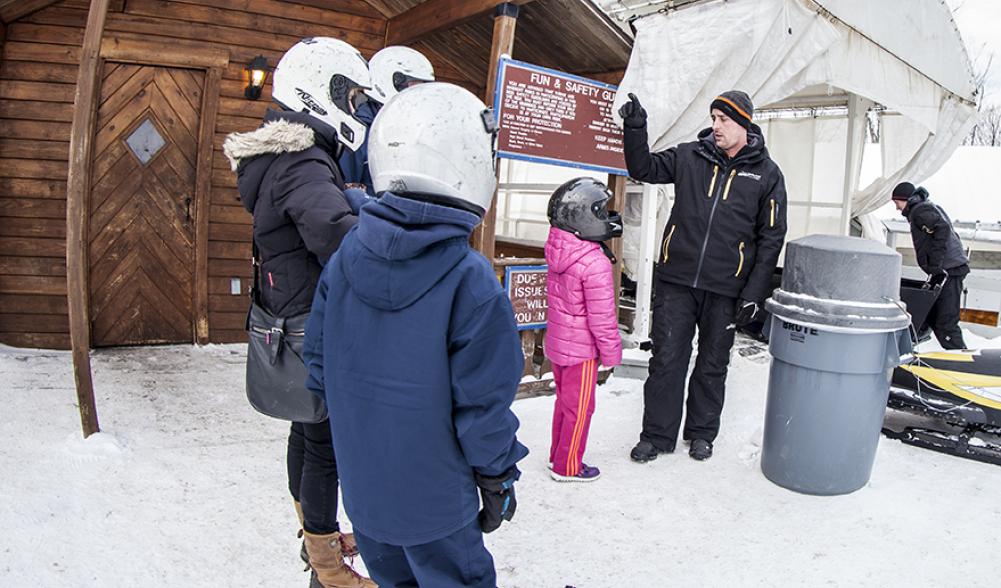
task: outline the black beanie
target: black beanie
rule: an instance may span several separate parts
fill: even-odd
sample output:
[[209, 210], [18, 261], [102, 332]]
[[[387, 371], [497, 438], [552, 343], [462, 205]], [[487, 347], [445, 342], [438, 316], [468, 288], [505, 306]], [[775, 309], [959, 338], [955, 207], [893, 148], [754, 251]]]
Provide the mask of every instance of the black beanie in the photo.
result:
[[893, 190], [891, 198], [893, 200], [907, 201], [912, 196], [916, 190], [915, 186], [911, 183], [907, 182], [901, 182]]
[[710, 107], [710, 111], [713, 109], [719, 109], [744, 128], [749, 130], [752, 123], [754, 109], [751, 99], [745, 92], [737, 90], [732, 90], [723, 93], [713, 100]]

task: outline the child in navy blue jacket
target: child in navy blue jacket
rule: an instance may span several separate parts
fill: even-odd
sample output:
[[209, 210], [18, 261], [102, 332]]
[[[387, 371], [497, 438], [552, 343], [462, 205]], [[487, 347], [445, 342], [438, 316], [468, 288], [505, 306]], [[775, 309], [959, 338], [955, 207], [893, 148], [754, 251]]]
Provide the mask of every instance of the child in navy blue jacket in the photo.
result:
[[345, 507], [353, 525], [358, 545], [371, 576], [383, 588], [394, 586], [497, 586], [493, 562], [481, 538], [515, 514], [514, 483], [521, 474], [515, 464], [528, 453], [515, 437], [519, 422], [510, 409], [522, 374], [523, 357], [511, 307], [488, 261], [469, 248], [468, 238], [492, 200], [494, 184], [492, 117], [481, 101], [464, 89], [448, 84], [430, 83], [404, 91], [381, 110], [370, 131], [370, 167], [379, 198], [361, 206], [358, 223], [325, 268], [313, 304], [303, 353], [309, 370], [308, 386], [327, 400]]

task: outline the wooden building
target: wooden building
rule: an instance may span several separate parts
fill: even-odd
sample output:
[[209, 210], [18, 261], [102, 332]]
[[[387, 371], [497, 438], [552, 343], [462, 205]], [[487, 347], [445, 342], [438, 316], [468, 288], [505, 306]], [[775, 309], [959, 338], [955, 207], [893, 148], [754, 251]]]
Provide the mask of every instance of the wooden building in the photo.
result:
[[[75, 352], [101, 346], [162, 343], [242, 341], [250, 272], [250, 218], [238, 201], [235, 177], [220, 149], [227, 133], [255, 129], [269, 104], [269, 85], [258, 101], [244, 98], [248, 63], [260, 54], [273, 66], [286, 48], [305, 36], [331, 36], [350, 42], [368, 57], [386, 45], [407, 44], [427, 54], [440, 80], [459, 84], [484, 97], [490, 83], [495, 0], [0, 0], [0, 342], [11, 345], [63, 349], [71, 348], [71, 315], [80, 326], [72, 339]], [[615, 82], [627, 63], [631, 41], [588, 0], [539, 0], [520, 4], [513, 54], [516, 59]]]

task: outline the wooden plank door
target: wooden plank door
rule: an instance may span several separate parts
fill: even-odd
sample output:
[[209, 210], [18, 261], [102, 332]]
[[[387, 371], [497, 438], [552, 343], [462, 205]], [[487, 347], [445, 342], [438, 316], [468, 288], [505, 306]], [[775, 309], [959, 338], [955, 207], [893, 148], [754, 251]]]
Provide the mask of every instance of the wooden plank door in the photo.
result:
[[89, 284], [93, 346], [103, 346], [193, 342], [193, 287], [195, 259], [195, 190], [199, 119], [205, 72], [188, 69], [105, 63], [94, 147], [89, 233]]

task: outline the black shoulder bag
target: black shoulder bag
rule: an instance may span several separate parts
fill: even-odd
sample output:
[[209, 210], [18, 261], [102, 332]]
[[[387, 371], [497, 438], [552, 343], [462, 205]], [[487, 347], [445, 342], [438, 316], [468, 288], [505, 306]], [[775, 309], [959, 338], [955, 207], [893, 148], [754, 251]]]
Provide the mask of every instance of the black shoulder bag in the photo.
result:
[[274, 316], [261, 305], [259, 295], [260, 262], [257, 245], [253, 242], [253, 282], [251, 288], [251, 306], [248, 314], [246, 328], [248, 335], [246, 386], [248, 401], [257, 411], [270, 417], [304, 423], [318, 423], [328, 418], [325, 402], [305, 387], [307, 370], [302, 357], [302, 350], [308, 313], [286, 318]]

